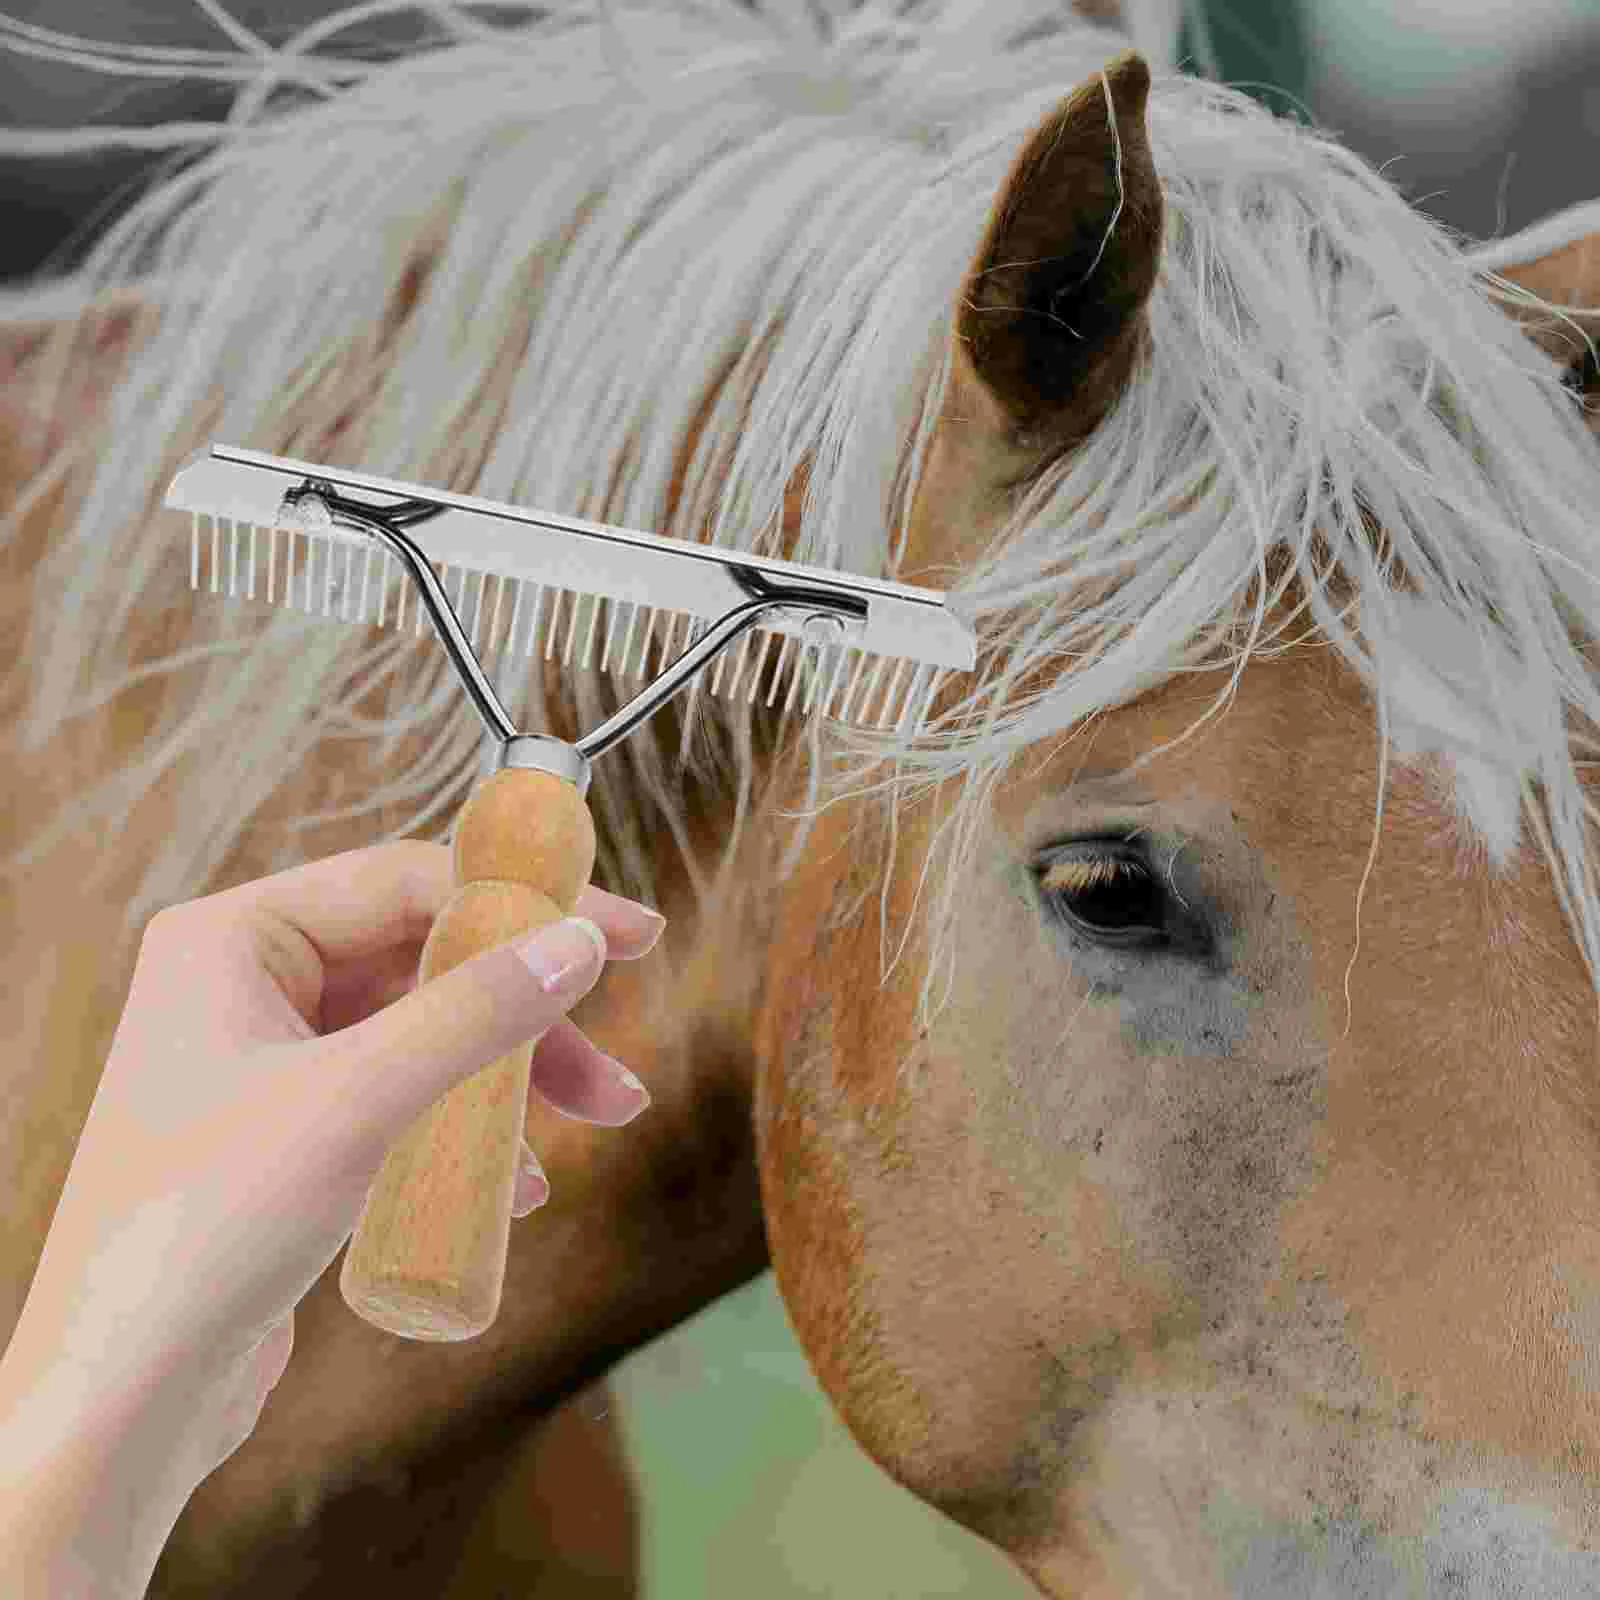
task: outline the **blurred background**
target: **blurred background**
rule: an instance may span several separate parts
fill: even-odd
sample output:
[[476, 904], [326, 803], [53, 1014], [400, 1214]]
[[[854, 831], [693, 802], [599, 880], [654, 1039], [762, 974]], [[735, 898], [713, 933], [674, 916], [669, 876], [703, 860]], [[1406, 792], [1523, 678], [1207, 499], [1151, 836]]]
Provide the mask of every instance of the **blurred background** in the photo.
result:
[[[994, 1554], [896, 1488], [855, 1449], [812, 1381], [767, 1274], [633, 1356], [612, 1373], [612, 1395], [640, 1489], [642, 1594], [711, 1600], [962, 1596], [1003, 1600], [1030, 1592]], [[1385, 171], [1414, 204], [1479, 239], [1510, 233], [1570, 203], [1600, 197], [1600, 0], [1300, 0], [1205, 0], [1182, 25], [1179, 60], [1215, 60], [1220, 78], [1246, 89], [1279, 113], [1316, 121]], [[0, 163], [0, 282], [71, 261], [147, 167], [146, 155]], [[0, 120], [15, 126], [69, 126], [92, 120], [147, 123], [218, 115], [219, 98], [144, 78], [109, 78], [0, 49]], [[17, 21], [103, 40], [216, 48], [226, 43], [218, 24], [186, 0], [0, 0], [0, 12]], [[228, 0], [229, 15], [272, 42], [336, 8], [326, 0]], [[405, 41], [404, 20], [347, 39], [352, 50]]]
[[[1509, 233], [1571, 202], [1596, 196], [1593, 155], [1600, 126], [1600, 0], [1192, 0], [1179, 37], [1179, 61], [1216, 59], [1222, 76], [1281, 112], [1313, 119], [1380, 166], [1414, 203], [1477, 238]], [[150, 157], [132, 150], [119, 156], [0, 163], [6, 226], [0, 233], [0, 282], [26, 276], [85, 236], [147, 168]], [[111, 77], [17, 53], [14, 34], [0, 27], [0, 124], [68, 127], [88, 120], [144, 123], [216, 116], [225, 104], [217, 94], [148, 77]], [[191, 0], [0, 0], [0, 18], [101, 41], [218, 49], [228, 44], [221, 27]], [[223, 0], [228, 15], [272, 43], [341, 8], [330, 0]], [[375, 44], [401, 46], [418, 31], [414, 13], [388, 16], [341, 35], [335, 47], [364, 54]], [[812, 9], [846, 9], [853, 0], [811, 0]], [[1176, 13], [1184, 0], [1135, 0]]]

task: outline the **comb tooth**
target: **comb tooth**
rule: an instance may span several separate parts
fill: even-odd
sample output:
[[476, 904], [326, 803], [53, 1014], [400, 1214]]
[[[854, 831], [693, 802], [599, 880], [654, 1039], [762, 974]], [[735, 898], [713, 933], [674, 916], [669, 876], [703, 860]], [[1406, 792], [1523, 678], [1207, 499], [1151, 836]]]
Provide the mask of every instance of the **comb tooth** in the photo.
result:
[[902, 712], [897, 731], [903, 734], [926, 714], [927, 708], [931, 703], [942, 675], [942, 669], [920, 665], [915, 670], [912, 687]]
[[[829, 707], [828, 714], [842, 720], [845, 716], [856, 686], [862, 658], [851, 648], [841, 648], [839, 665], [830, 688]], [[845, 669], [853, 655], [857, 660], [857, 670], [846, 674]]]
[[585, 670], [589, 669], [593, 656], [593, 646], [600, 615], [601, 603], [597, 597], [590, 596], [590, 609], [589, 625], [586, 631], [582, 665]]
[[266, 600], [273, 604], [276, 573], [277, 528], [275, 524], [268, 529], [268, 572]]
[[567, 644], [562, 660], [563, 669], [569, 669], [576, 640], [580, 613], [582, 605], [582, 596], [576, 591], [568, 591], [570, 598], [568, 612]]
[[533, 589], [533, 604], [526, 633], [523, 652], [530, 660], [535, 657], [541, 639], [549, 632], [545, 620], [547, 585], [535, 582]]
[[340, 587], [336, 574], [336, 565], [339, 547], [333, 540], [329, 539], [324, 541], [322, 553], [323, 558], [322, 591], [322, 616], [329, 617], [336, 615], [335, 604], [340, 597]]
[[758, 649], [759, 658], [752, 668], [749, 679], [749, 686], [746, 696], [746, 704], [753, 704], [763, 671], [771, 654], [771, 647], [774, 636], [765, 630], [751, 630], [762, 635], [762, 641]]
[[798, 641], [798, 636], [791, 635], [789, 641], [794, 647], [790, 663], [791, 687], [783, 708], [783, 714], [786, 718], [793, 708], [796, 696], [804, 677], [804, 667], [807, 656], [807, 645]]
[[256, 540], [258, 526], [253, 522], [249, 524], [249, 540], [246, 557], [247, 585], [247, 598], [254, 600], [256, 591]]
[[709, 687], [711, 694], [720, 694], [720, 684], [729, 653], [725, 648], [718, 653], [713, 666]]
[[852, 652], [849, 647], [839, 646], [826, 704], [826, 715], [837, 717], [842, 715], [842, 706], [848, 703], [848, 688], [845, 689], [845, 698], [841, 702], [838, 697], [841, 689], [847, 682], [845, 673]]
[[[894, 709], [898, 702], [898, 691], [900, 679], [907, 662], [901, 660], [895, 670], [886, 675], [881, 696], [877, 701], [877, 708], [873, 717], [865, 725], [881, 730], [889, 726]], [[884, 664], [887, 668], [891, 663], [892, 658], [885, 657]]]
[[738, 649], [734, 656], [730, 669], [726, 693], [731, 699], [735, 694], [743, 672], [748, 664], [751, 646], [755, 630], [749, 629], [742, 635]]
[[[807, 691], [800, 707], [802, 717], [809, 716], [815, 704], [819, 684], [822, 679], [822, 668], [824, 647], [819, 644], [812, 646], [809, 658], [812, 664], [811, 680], [807, 687]], [[801, 651], [801, 660], [806, 659], [805, 652]]]
[[608, 608], [607, 628], [600, 666], [600, 670], [603, 674], [608, 668], [622, 613], [615, 603]]
[[219, 592], [220, 544], [220, 525], [218, 517], [214, 515], [210, 517], [211, 527], [210, 552], [210, 591], [213, 595]]
[[503, 575], [496, 575], [496, 597], [489, 624], [489, 638], [491, 649], [497, 634], [498, 625], [508, 581]]
[[[903, 657], [897, 665], [886, 686], [877, 721], [874, 725], [881, 729], [888, 726], [888, 719], [899, 694], [901, 681], [910, 664]], [[886, 666], [890, 658], [885, 657], [884, 661]]]
[[824, 717], [828, 716], [841, 679], [846, 657], [845, 646], [833, 646], [826, 657], [832, 661], [832, 668], [828, 675], [827, 687], [815, 708], [819, 715]]
[[740, 676], [748, 659], [751, 641], [754, 633], [754, 629], [748, 629], [741, 638], [738, 650], [735, 654], [733, 667], [730, 672], [727, 693], [730, 698], [735, 695]]
[[[481, 631], [483, 618], [484, 576], [476, 573], [477, 581], [474, 598], [473, 617], [468, 633], [475, 652], [481, 659], [483, 655]], [[464, 600], [468, 575], [464, 573], [462, 580], [462, 594]]]
[[200, 540], [199, 530], [200, 520], [199, 513], [191, 512], [191, 544], [190, 585], [192, 590], [198, 589], [198, 571]]
[[866, 710], [877, 703], [881, 712], [881, 701], [877, 698], [891, 659], [886, 656], [881, 656], [869, 677], [861, 702], [856, 709], [856, 720], [867, 723]]
[[371, 573], [373, 560], [377, 547], [369, 542], [365, 554], [359, 604], [357, 612], [359, 620], [364, 624], [370, 620], [368, 613]]
[[526, 584], [518, 579], [515, 584], [515, 596], [512, 615], [508, 628], [504, 649], [508, 656], [514, 655], [516, 647], [516, 637], [525, 599]]
[[556, 659], [559, 641], [559, 631], [562, 614], [562, 603], [567, 593], [563, 589], [546, 587], [549, 597], [548, 613], [541, 627], [541, 633], [545, 638], [544, 660], [549, 661]]
[[880, 657], [875, 666], [869, 664], [872, 659], [868, 653], [862, 651], [861, 668], [857, 675], [860, 688], [859, 696], [852, 688], [853, 709], [847, 699], [847, 719], [858, 725], [863, 722], [865, 708], [872, 704], [882, 676], [883, 661]]
[[632, 642], [641, 608], [638, 602], [629, 602], [629, 619], [627, 631], [621, 650], [621, 664], [618, 670], [622, 673], [627, 672], [627, 662], [631, 650]]
[[842, 646], [839, 649], [828, 701], [830, 716], [842, 718], [855, 684], [855, 674], [846, 674], [852, 655], [856, 654], [852, 647]]
[[561, 602], [564, 591], [558, 589], [551, 591], [551, 602], [548, 620], [542, 630], [546, 637], [544, 656], [545, 661], [553, 659], [557, 641], [561, 609]]
[[885, 708], [889, 702], [891, 687], [890, 667], [893, 658], [885, 656], [880, 658], [858, 716], [863, 726], [879, 727]]
[[832, 676], [826, 666], [832, 657], [826, 645], [818, 645], [814, 659], [816, 669], [811, 676], [811, 687], [805, 697], [805, 705], [799, 708], [807, 718], [819, 713], [827, 703], [827, 697], [832, 691]]
[[301, 608], [307, 615], [312, 612], [312, 590], [311, 592], [314, 541], [309, 530], [302, 530], [306, 546], [305, 562], [303, 572], [303, 599]]
[[227, 593], [232, 598], [236, 593], [237, 563], [237, 522], [229, 517], [228, 522], [229, 529], [228, 542], [229, 570]]
[[[543, 659], [547, 661], [553, 658], [560, 614], [561, 591], [541, 583], [538, 594], [538, 604], [535, 614], [536, 630], [530, 634], [529, 651], [531, 656], [536, 650], [536, 640], [544, 639], [544, 652]], [[548, 608], [545, 603], [548, 597]]]
[[790, 634], [783, 634], [779, 657], [765, 704], [770, 709], [783, 682], [785, 675], [793, 672], [793, 664], [791, 659], [794, 636]]
[[383, 562], [383, 571], [380, 589], [380, 605], [378, 623], [379, 627], [384, 626], [387, 612], [387, 601], [392, 573], [393, 558], [386, 546], [382, 552]]
[[643, 672], [650, 641], [656, 625], [656, 612], [654, 607], [647, 608], [649, 618], [644, 636], [641, 641], [639, 655], [634, 671], [635, 677]]
[[567, 644], [562, 659], [563, 669], [570, 667], [572, 654], [576, 639], [581, 601], [581, 595], [576, 591], [568, 590], [568, 607]]
[[843, 720], [848, 720], [851, 706], [856, 697], [867, 668], [867, 654], [863, 651], [855, 650], [856, 664], [844, 693], [837, 715]]
[[338, 596], [340, 621], [347, 622], [351, 620], [350, 613], [351, 603], [355, 596], [354, 569], [355, 546], [351, 543], [344, 543], [344, 569], [336, 587]]

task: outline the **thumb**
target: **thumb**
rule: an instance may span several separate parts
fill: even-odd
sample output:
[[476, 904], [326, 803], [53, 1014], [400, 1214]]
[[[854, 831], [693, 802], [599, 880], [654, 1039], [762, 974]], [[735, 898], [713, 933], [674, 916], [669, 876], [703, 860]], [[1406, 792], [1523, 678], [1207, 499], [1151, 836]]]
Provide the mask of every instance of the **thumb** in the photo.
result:
[[340, 1063], [354, 1074], [359, 1092], [369, 1102], [369, 1122], [388, 1138], [396, 1137], [441, 1096], [509, 1051], [525, 1050], [593, 988], [604, 969], [607, 948], [604, 934], [591, 919], [574, 916], [552, 923], [477, 955], [415, 989], [355, 1027], [333, 1037]]

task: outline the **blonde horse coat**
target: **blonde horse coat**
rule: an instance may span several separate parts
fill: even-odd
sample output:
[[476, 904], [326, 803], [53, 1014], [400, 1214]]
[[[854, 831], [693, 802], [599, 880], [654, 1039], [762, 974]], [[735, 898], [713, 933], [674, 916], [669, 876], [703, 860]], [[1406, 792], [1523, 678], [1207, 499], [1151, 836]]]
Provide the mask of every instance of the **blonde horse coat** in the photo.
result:
[[[318, 103], [220, 151], [208, 196], [177, 220], [137, 301], [43, 340], [14, 325], [5, 593], [13, 662], [12, 951], [7, 995], [23, 1023], [5, 1124], [11, 1293], [19, 1306], [120, 997], [111, 905], [132, 935], [160, 902], [446, 816], [471, 774], [474, 735], [426, 648], [182, 603], [183, 545], [142, 515], [173, 462], [204, 435], [956, 587], [985, 632], [985, 671], [917, 748], [890, 749], [900, 793], [858, 794], [797, 833], [777, 811], [814, 805], [824, 773], [806, 746], [705, 705], [664, 720], [597, 781], [605, 883], [654, 898], [673, 921], [660, 961], [610, 977], [582, 1022], [652, 1082], [650, 1124], [620, 1136], [551, 1118], [530, 1125], [554, 1199], [516, 1238], [501, 1322], [473, 1346], [419, 1349], [372, 1335], [322, 1285], [303, 1310], [295, 1360], [254, 1441], [204, 1488], [174, 1541], [202, 1571], [280, 1504], [418, 1454], [438, 1430], [562, 1388], [760, 1267], [763, 1230], [806, 1353], [857, 1439], [899, 1480], [1005, 1549], [1047, 1592], [1118, 1595], [1580, 1592], [1590, 1577], [1592, 1162], [1595, 903], [1573, 745], [1600, 701], [1581, 647], [1600, 615], [1580, 573], [1600, 471], [1560, 368], [1582, 353], [1571, 328], [1524, 296], [1499, 312], [1475, 264], [1354, 157], [1220, 89], [1146, 71], [1109, 36], [1025, 3], [860, 14], [832, 47], [729, 8], [708, 20], [661, 6], [598, 25], [463, 42]], [[507, 670], [527, 718], [568, 732], [608, 704], [605, 686]], [[1519, 275], [1548, 299], [1594, 304], [1592, 258], [1571, 227]], [[1524, 841], [1523, 775], [1540, 783], [1555, 869]], [[1292, 650], [1263, 631], [1305, 601]]]

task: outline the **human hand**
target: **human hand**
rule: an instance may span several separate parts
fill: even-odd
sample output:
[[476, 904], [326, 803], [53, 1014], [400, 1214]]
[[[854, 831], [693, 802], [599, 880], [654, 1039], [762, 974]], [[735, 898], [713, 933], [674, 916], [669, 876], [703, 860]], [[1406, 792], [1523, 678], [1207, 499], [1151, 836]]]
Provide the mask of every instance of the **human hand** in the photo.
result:
[[[593, 938], [565, 923], [539, 932], [580, 962], [572, 987], [548, 994], [509, 945], [484, 953], [416, 989], [421, 944], [453, 888], [451, 851], [422, 841], [402, 841], [332, 857], [161, 912], [146, 929], [125, 1008], [20, 1323], [0, 1369], [38, 1415], [136, 1416], [141, 1438], [182, 1440], [194, 1487], [249, 1436], [292, 1351], [293, 1309], [348, 1240], [389, 1146], [443, 1093], [518, 1044], [542, 1033], [531, 1063], [531, 1086], [564, 1113], [611, 1126], [631, 1119], [649, 1100], [620, 1065], [598, 1051], [563, 1014], [597, 982], [604, 960]], [[662, 925], [653, 912], [589, 886], [574, 913], [599, 925], [610, 958], [635, 959], [652, 949]], [[542, 1177], [522, 1176], [513, 1210], [521, 1217], [549, 1193]]]

